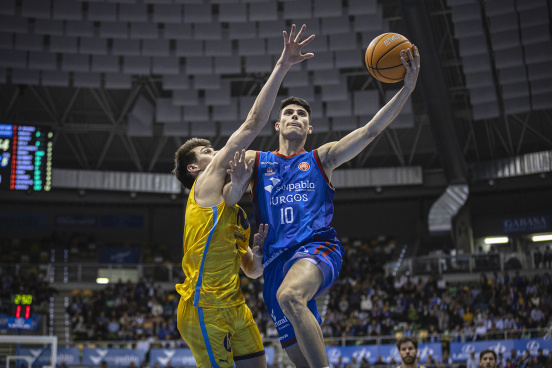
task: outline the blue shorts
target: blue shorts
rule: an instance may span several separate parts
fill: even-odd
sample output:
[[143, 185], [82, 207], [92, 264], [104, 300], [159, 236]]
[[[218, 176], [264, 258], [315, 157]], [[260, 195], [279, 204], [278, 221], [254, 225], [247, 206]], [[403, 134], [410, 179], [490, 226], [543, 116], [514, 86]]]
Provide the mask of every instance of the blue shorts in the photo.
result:
[[322, 271], [324, 278], [322, 285], [313, 298], [306, 304], [320, 324], [323, 320], [318, 312], [316, 302], [314, 298], [329, 288], [335, 281], [340, 271], [342, 263], [342, 257], [345, 251], [340, 242], [335, 237], [329, 241], [315, 241], [289, 249], [281, 254], [266, 266], [264, 270], [264, 278], [263, 295], [265, 303], [277, 330], [282, 348], [286, 348], [296, 343], [295, 333], [292, 325], [282, 311], [276, 297], [277, 292], [291, 266], [299, 259], [305, 259], [310, 261], [318, 267]]

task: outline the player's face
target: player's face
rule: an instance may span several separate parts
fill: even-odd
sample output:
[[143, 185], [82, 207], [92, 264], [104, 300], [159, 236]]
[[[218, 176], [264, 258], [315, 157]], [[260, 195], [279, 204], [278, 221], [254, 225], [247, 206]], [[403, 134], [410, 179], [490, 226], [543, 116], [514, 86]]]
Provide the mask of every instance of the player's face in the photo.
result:
[[480, 360], [480, 367], [483, 368], [495, 368], [497, 363], [492, 353], [486, 353]]
[[417, 354], [418, 352], [413, 343], [411, 342], [407, 342], [400, 345], [399, 353], [404, 364], [414, 364], [416, 361]]
[[299, 105], [294, 104], [290, 104], [283, 109], [281, 113], [280, 120], [277, 124], [276, 129], [280, 131], [281, 134], [286, 135], [290, 134], [303, 136], [311, 132], [312, 128], [309, 123], [309, 117], [308, 113], [304, 108]]
[[205, 169], [213, 159], [217, 153], [211, 146], [198, 146], [191, 150], [195, 153], [197, 161], [195, 164], [200, 172], [201, 171], [205, 170]]

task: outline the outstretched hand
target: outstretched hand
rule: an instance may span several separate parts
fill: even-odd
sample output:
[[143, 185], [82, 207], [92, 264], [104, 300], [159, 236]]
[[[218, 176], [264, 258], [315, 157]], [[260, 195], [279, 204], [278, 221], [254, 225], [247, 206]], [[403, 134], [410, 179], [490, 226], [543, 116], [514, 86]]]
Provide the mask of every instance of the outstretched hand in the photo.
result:
[[417, 48], [414, 44], [412, 47], [412, 52], [409, 48], [404, 54], [401, 54], [401, 61], [406, 68], [406, 74], [404, 79], [405, 87], [409, 88], [411, 91], [414, 90], [417, 80], [420, 68], [420, 55]]
[[268, 224], [264, 224], [260, 223], [258, 233], [254, 235], [253, 244], [252, 250], [254, 257], [263, 257], [263, 247], [267, 237], [269, 229], [269, 225]]
[[298, 63], [306, 59], [314, 57], [314, 54], [312, 53], [301, 54], [302, 49], [307, 45], [315, 38], [314, 34], [310, 36], [301, 42], [300, 42], [304, 32], [306, 28], [306, 24], [302, 26], [298, 34], [295, 37], [295, 32], [296, 28], [295, 24], [293, 24], [288, 38], [287, 31], [283, 31], [284, 45], [284, 49], [280, 58], [280, 60], [283, 64], [290, 65], [290, 66]]
[[226, 170], [230, 176], [232, 184], [237, 187], [241, 188], [248, 184], [250, 179], [253, 167], [253, 163], [254, 159], [251, 159], [247, 164], [245, 161], [245, 150], [244, 148], [241, 152], [235, 152], [234, 159], [229, 162], [230, 168]]

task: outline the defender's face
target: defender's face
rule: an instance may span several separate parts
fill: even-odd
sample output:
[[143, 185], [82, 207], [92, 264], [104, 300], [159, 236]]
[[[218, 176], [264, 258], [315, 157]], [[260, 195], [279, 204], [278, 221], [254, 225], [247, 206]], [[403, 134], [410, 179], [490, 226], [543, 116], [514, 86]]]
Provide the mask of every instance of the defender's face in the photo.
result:
[[195, 155], [197, 160], [195, 164], [188, 165], [188, 171], [193, 172], [200, 172], [204, 170], [214, 158], [218, 151], [216, 151], [210, 146], [199, 146], [192, 149]]
[[309, 117], [308, 113], [304, 108], [299, 105], [294, 104], [290, 104], [282, 110], [279, 122], [276, 123], [276, 130], [280, 132], [280, 134], [287, 135], [295, 135], [304, 136], [312, 132], [312, 127], [309, 123]]
[[414, 364], [416, 361], [417, 354], [418, 352], [413, 343], [411, 342], [407, 342], [402, 344], [401, 345], [399, 351], [402, 361], [406, 364]]

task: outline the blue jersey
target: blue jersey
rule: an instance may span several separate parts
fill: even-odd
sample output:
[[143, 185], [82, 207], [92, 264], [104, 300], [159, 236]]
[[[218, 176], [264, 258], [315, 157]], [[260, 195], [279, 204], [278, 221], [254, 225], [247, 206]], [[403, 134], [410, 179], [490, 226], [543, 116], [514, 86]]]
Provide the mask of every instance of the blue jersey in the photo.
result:
[[271, 261], [285, 250], [314, 239], [321, 239], [330, 233], [335, 238], [335, 231], [329, 226], [333, 216], [334, 208], [332, 201], [335, 191], [331, 186], [323, 170], [316, 150], [310, 152], [302, 151], [288, 157], [275, 152], [257, 152], [253, 176], [254, 180], [251, 194], [257, 223], [269, 224], [269, 232], [263, 248], [265, 264]]

